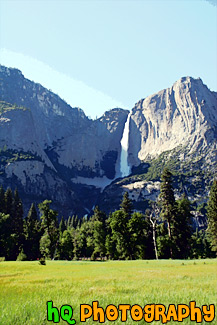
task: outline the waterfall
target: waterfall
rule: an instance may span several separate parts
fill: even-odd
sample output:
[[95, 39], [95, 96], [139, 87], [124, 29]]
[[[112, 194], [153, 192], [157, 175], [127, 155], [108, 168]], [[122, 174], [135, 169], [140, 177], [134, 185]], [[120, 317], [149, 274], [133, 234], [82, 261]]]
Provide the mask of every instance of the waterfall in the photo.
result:
[[128, 156], [129, 138], [129, 128], [131, 113], [129, 113], [124, 128], [123, 135], [121, 141], [121, 149], [120, 164], [120, 168], [121, 176], [124, 177], [129, 175], [131, 170], [130, 171], [130, 167], [128, 164]]

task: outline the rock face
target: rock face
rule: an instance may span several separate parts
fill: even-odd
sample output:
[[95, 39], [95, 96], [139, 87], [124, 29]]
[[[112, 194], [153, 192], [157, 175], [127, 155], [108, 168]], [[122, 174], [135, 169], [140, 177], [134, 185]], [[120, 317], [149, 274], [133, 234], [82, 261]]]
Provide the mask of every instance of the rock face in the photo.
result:
[[217, 127], [217, 93], [211, 91], [202, 83], [201, 79], [194, 79], [190, 77], [185, 77], [176, 82], [172, 87], [161, 91], [138, 102], [135, 106], [132, 111], [130, 126], [129, 155], [129, 160], [132, 165], [137, 165], [148, 158], [153, 158], [166, 151], [171, 150], [179, 146], [188, 146], [190, 154], [197, 151], [202, 152], [209, 145], [216, 151]]
[[209, 183], [216, 171], [217, 153], [217, 93], [210, 91], [200, 80], [187, 77], [180, 79], [170, 88], [148, 97], [139, 101], [131, 111], [129, 127], [129, 140], [128, 161], [132, 168], [132, 174], [130, 178], [114, 180], [120, 176], [120, 165], [121, 141], [124, 127], [129, 111], [118, 108], [112, 109], [96, 120], [90, 120], [80, 108], [70, 106], [58, 96], [40, 85], [26, 79], [19, 70], [0, 66], [0, 182], [5, 188], [9, 186], [13, 188], [17, 187], [27, 209], [33, 201], [37, 203], [45, 199], [51, 199], [58, 210], [64, 215], [74, 214], [83, 215], [90, 212], [94, 205], [98, 204], [108, 212], [118, 208], [123, 192], [127, 190], [134, 201], [135, 207], [139, 209], [143, 201], [156, 198], [159, 192], [159, 183], [161, 170], [167, 162], [173, 170], [183, 173], [183, 177], [180, 183], [190, 197], [206, 197]]
[[[21, 72], [15, 69], [9, 69], [1, 66], [0, 71], [1, 75], [0, 96], [2, 101], [24, 107], [25, 114], [19, 118], [19, 123], [14, 111], [10, 111], [10, 117], [14, 134], [17, 140], [12, 139], [8, 139], [6, 145], [14, 145], [14, 149], [26, 149], [32, 152], [32, 139], [34, 139], [50, 160], [55, 165], [59, 164], [74, 170], [81, 176], [106, 176], [112, 180], [115, 176], [115, 169], [114, 165], [117, 161], [120, 148], [120, 140], [124, 124], [127, 117], [128, 111], [119, 109], [115, 109], [105, 113], [102, 117], [95, 121], [89, 120], [80, 108], [72, 108], [57, 96], [40, 85], [25, 79]], [[102, 161], [110, 159], [110, 166], [112, 163], [113, 172], [109, 171]], [[22, 133], [17, 138], [19, 131]], [[8, 113], [1, 118], [7, 117]], [[51, 166], [47, 159], [47, 163]], [[44, 154], [40, 153], [41, 157]]]
[[[57, 96], [40, 85], [26, 79], [19, 70], [0, 66], [0, 127], [1, 169], [0, 182], [6, 186], [10, 184], [16, 185], [22, 192], [36, 199], [49, 198], [56, 201], [58, 207], [62, 205], [64, 209], [68, 205], [71, 213], [80, 213], [80, 207], [83, 203], [78, 204], [79, 198], [76, 199], [76, 204], [79, 208], [78, 212], [74, 203], [71, 196], [76, 197], [76, 185], [79, 178], [89, 179], [90, 184], [96, 177], [100, 180], [111, 182], [119, 171], [120, 147], [120, 141], [127, 116], [129, 112], [122, 109], [114, 109], [106, 113], [100, 118], [94, 121], [87, 118], [83, 111], [79, 108], [72, 108]], [[54, 193], [59, 189], [59, 200], [54, 199]]]

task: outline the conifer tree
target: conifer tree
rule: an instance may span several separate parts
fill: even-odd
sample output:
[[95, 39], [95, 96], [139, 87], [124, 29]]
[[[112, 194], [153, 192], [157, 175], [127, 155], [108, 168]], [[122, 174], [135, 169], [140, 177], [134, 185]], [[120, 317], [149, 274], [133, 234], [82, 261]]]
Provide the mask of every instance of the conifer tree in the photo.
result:
[[217, 253], [217, 180], [215, 179], [212, 186], [210, 191], [208, 205], [207, 209], [208, 213], [207, 212], [208, 218], [208, 230], [207, 230], [210, 237], [212, 249], [214, 251]]
[[72, 224], [75, 229], [79, 226], [80, 226], [80, 219], [79, 221], [77, 214], [76, 216], [72, 216], [74, 217], [73, 222], [73, 224]]
[[13, 204], [12, 211], [12, 232], [14, 235], [15, 244], [14, 251], [14, 257], [16, 258], [23, 247], [24, 243], [24, 238], [23, 219], [23, 207], [21, 199], [20, 200], [19, 194], [17, 189], [15, 189], [14, 194]]
[[64, 216], [62, 216], [59, 226], [59, 230], [60, 234], [64, 234], [62, 233], [66, 230], [66, 226], [65, 221], [63, 217]]
[[5, 192], [2, 186], [0, 188], [0, 212], [3, 213], [5, 212]]
[[33, 202], [31, 206], [25, 221], [24, 228], [26, 241], [25, 244], [24, 250], [27, 256], [28, 260], [34, 260], [38, 258], [40, 254], [39, 246], [40, 236], [41, 236], [40, 229], [40, 225], [37, 214], [36, 208], [34, 203]]
[[41, 239], [40, 243], [40, 247], [41, 251], [45, 253], [47, 255], [52, 258], [54, 258], [56, 248], [59, 235], [58, 226], [58, 222], [57, 217], [58, 213], [50, 208], [51, 201], [47, 200], [44, 201], [38, 205], [40, 212], [42, 213], [41, 218], [42, 222], [41, 223], [42, 229], [44, 232], [44, 234]]
[[93, 238], [94, 250], [92, 254], [92, 259], [96, 259], [94, 258], [99, 257], [102, 259], [105, 255], [106, 250], [105, 247], [105, 243], [106, 233], [103, 221], [98, 220], [94, 220], [96, 221], [93, 221]]
[[15, 242], [14, 237], [12, 233], [13, 230], [12, 223], [13, 199], [13, 194], [11, 189], [9, 187], [5, 192], [1, 186], [1, 208], [0, 227], [0, 233], [1, 231], [0, 238], [1, 236], [0, 243], [1, 249], [2, 253], [1, 253], [7, 260], [11, 260], [15, 259], [13, 252], [14, 250]]
[[10, 220], [10, 216], [0, 212], [0, 257], [5, 257], [7, 260], [9, 256], [10, 255], [11, 241], [11, 235]]
[[112, 230], [110, 224], [111, 219], [112, 215], [111, 212], [107, 220], [106, 221], [106, 232], [107, 234], [105, 239], [105, 243], [106, 255], [108, 259], [113, 259], [111, 260], [118, 258], [117, 253], [116, 247], [116, 243], [115, 239], [112, 234]]
[[130, 200], [128, 192], [125, 192], [123, 196], [123, 199], [120, 205], [121, 206], [121, 210], [125, 213], [127, 218], [129, 219], [131, 217], [132, 211], [132, 201]]
[[167, 221], [167, 227], [169, 240], [170, 242], [170, 257], [173, 258], [173, 247], [172, 249], [173, 244], [172, 240], [173, 234], [174, 224], [176, 216], [176, 206], [175, 201], [174, 192], [172, 184], [172, 175], [170, 171], [166, 168], [163, 171], [161, 178], [162, 182], [161, 185], [160, 196], [161, 208], [161, 212], [160, 214], [163, 220]]
[[16, 260], [17, 257], [19, 253], [23, 247], [24, 242], [23, 223], [23, 214], [22, 201], [20, 200], [19, 195], [17, 190], [16, 189], [13, 196], [13, 194], [11, 188], [8, 188], [5, 193], [4, 197], [5, 213], [9, 215], [9, 221], [8, 219], [10, 236], [8, 240], [9, 241], [8, 252], [8, 259], [11, 260]]
[[4, 211], [5, 213], [10, 215], [11, 217], [13, 213], [13, 194], [11, 188], [8, 188], [5, 192], [4, 198], [5, 206], [5, 211]]
[[117, 258], [116, 249], [116, 244], [115, 239], [111, 236], [113, 235], [109, 233], [106, 235], [105, 244], [106, 254], [107, 258], [112, 260], [116, 258]]
[[180, 259], [187, 258], [190, 254], [190, 244], [192, 233], [192, 223], [191, 206], [190, 202], [185, 194], [184, 194], [181, 199], [177, 201], [177, 216], [174, 222], [174, 230], [173, 234], [174, 248], [174, 253], [175, 257]]
[[106, 215], [103, 211], [100, 210], [98, 206], [97, 205], [94, 209], [94, 214], [91, 219], [94, 220], [100, 221], [104, 223], [103, 224], [105, 223]]
[[66, 222], [66, 227], [68, 230], [72, 228], [71, 224], [72, 220], [72, 218], [74, 218], [74, 215], [73, 217], [70, 216], [69, 216]]

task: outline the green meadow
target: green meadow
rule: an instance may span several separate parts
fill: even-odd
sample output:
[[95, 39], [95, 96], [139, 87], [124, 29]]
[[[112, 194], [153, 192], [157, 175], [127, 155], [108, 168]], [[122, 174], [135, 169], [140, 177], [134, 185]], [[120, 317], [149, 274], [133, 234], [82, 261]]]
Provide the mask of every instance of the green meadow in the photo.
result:
[[[147, 304], [164, 304], [167, 308], [168, 304], [188, 304], [194, 300], [197, 306], [215, 304], [217, 307], [217, 258], [208, 260], [170, 260], [148, 261], [143, 260], [131, 261], [108, 261], [102, 262], [80, 261], [48, 261], [46, 266], [39, 265], [38, 261], [30, 262], [0, 262], [0, 325], [12, 324], [16, 325], [35, 324], [54, 324], [47, 321], [47, 311], [46, 302], [52, 300], [55, 307], [59, 308], [66, 304], [73, 306], [73, 318], [77, 324], [85, 324], [80, 322], [80, 304], [91, 304], [98, 299], [100, 307], [105, 307], [110, 304], [117, 305], [122, 304], [139, 305], [143, 307]], [[120, 318], [114, 322], [106, 320], [104, 324], [122, 324]], [[139, 323], [132, 320], [128, 313], [127, 324]], [[194, 324], [189, 318], [184, 320], [183, 324]], [[91, 317], [86, 323], [91, 324], [96, 324]], [[217, 315], [212, 323], [217, 325]], [[62, 319], [59, 324], [68, 324]], [[161, 321], [154, 322], [150, 324], [161, 324]], [[169, 324], [178, 322], [170, 321]]]

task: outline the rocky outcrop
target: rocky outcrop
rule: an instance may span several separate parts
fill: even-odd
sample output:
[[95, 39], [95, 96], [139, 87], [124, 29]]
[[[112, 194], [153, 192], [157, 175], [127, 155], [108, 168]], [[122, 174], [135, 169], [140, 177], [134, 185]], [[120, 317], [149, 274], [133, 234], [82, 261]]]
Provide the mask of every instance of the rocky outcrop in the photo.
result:
[[132, 176], [125, 179], [118, 179], [108, 186], [107, 186], [99, 197], [97, 204], [108, 214], [120, 208], [120, 204], [123, 198], [124, 192], [128, 192], [130, 198], [133, 203], [133, 208], [140, 211], [145, 212], [145, 210], [148, 206], [148, 201], [150, 200], [155, 201], [159, 195], [160, 189], [160, 181], [155, 181], [137, 180]]

